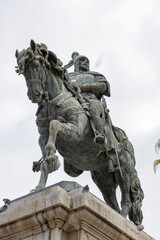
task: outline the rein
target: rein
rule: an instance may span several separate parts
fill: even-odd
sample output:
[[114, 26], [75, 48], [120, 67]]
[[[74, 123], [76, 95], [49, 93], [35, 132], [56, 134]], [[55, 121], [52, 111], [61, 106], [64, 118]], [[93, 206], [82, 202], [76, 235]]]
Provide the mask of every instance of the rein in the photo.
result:
[[[45, 96], [45, 102], [47, 102], [47, 117], [41, 118], [37, 118], [36, 121], [37, 126], [42, 127], [48, 127], [50, 122], [50, 121], [55, 119], [55, 117], [51, 116], [50, 111], [50, 106], [53, 105], [59, 108], [64, 102], [73, 97], [74, 93], [65, 89], [61, 91], [58, 95], [51, 99], [50, 100], [48, 96], [47, 85], [48, 75], [46, 72], [46, 70], [44, 70], [46, 74], [46, 79], [45, 81], [37, 79], [33, 80], [31, 79], [27, 85], [28, 86], [41, 85], [43, 89]], [[84, 113], [86, 112], [84, 111], [77, 106], [73, 107], [67, 107], [58, 112], [58, 116], [57, 117], [59, 116], [70, 109], [74, 109], [74, 114], [77, 113], [77, 114]], [[36, 115], [37, 116], [43, 104], [38, 107], [38, 109]], [[77, 111], [75, 113], [75, 109], [76, 107]]]
[[64, 102], [68, 99], [74, 96], [73, 95], [71, 92], [66, 92], [68, 91], [63, 90], [61, 93], [51, 100], [49, 100], [49, 103], [51, 103], [59, 107], [64, 103], [62, 102]]
[[[50, 104], [54, 104], [53, 105], [58, 107], [59, 108], [64, 102], [68, 100], [68, 99], [73, 97], [73, 94], [71, 92], [63, 91], [60, 94], [51, 100], [47, 100], [48, 104], [47, 108], [48, 116], [43, 118], [37, 118], [36, 121], [37, 126], [42, 127], [48, 127], [50, 122], [51, 121], [57, 119], [57, 117], [62, 115], [63, 116], [66, 111], [71, 110], [73, 111], [73, 114], [78, 114], [85, 113], [85, 111], [81, 109], [80, 108], [79, 106], [75, 106], [67, 107], [57, 112], [57, 116], [55, 117], [51, 116], [50, 113], [49, 108]], [[39, 112], [38, 110], [36, 115], [38, 115], [38, 111]]]

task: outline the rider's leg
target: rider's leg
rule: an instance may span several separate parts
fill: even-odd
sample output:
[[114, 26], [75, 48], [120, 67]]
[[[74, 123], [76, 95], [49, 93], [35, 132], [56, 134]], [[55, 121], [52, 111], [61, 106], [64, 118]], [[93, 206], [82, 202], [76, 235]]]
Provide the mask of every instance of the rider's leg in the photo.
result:
[[105, 118], [104, 109], [101, 103], [97, 101], [91, 101], [90, 105], [90, 109], [89, 112], [90, 110], [91, 121], [95, 129], [95, 142], [100, 143], [104, 143], [105, 140], [104, 135], [104, 130]]

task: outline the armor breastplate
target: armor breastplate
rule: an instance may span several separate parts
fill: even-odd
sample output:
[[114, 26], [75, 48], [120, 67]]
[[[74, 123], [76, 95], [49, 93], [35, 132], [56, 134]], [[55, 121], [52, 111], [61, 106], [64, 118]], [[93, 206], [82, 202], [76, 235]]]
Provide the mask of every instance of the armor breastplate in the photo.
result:
[[94, 83], [94, 76], [90, 74], [88, 74], [80, 73], [80, 74], [76, 76], [76, 84], [77, 82], [80, 86], [81, 85], [87, 84]]
[[[88, 84], [94, 83], [95, 81], [94, 75], [87, 73], [80, 73], [76, 75], [70, 77], [71, 81], [72, 81], [73, 78], [73, 81], [76, 81], [76, 83], [83, 86], [83, 85]], [[83, 92], [82, 95], [84, 97], [86, 97], [90, 99], [97, 99], [96, 95], [90, 92]]]

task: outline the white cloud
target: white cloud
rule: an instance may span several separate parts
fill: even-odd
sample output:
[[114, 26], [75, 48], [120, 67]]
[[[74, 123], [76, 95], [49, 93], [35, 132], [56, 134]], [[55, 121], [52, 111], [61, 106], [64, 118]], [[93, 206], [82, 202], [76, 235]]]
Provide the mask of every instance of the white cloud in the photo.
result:
[[153, 101], [148, 101], [143, 102], [140, 102], [139, 104], [128, 110], [125, 116], [125, 123], [126, 127], [131, 129], [129, 133], [133, 135], [142, 136], [142, 138], [145, 134], [149, 134], [153, 132], [160, 126], [159, 122], [160, 116], [160, 111], [157, 111], [158, 107], [159, 109], [159, 104], [156, 102], [153, 103]]
[[5, 116], [5, 118], [2, 118], [1, 121], [0, 128], [0, 132], [7, 132], [11, 130], [15, 124], [19, 121], [23, 121], [23, 120], [27, 115], [22, 104], [13, 101], [9, 101], [5, 103], [1, 107], [1, 112], [2, 116]]

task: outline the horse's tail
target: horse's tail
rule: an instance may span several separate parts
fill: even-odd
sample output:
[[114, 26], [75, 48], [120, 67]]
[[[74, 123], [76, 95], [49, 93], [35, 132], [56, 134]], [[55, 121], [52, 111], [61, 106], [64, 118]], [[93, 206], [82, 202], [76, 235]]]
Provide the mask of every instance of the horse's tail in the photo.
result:
[[135, 223], [136, 225], [140, 225], [141, 224], [143, 219], [143, 215], [141, 209], [142, 205], [142, 201], [144, 197], [144, 193], [141, 187], [140, 181], [137, 175], [137, 173], [135, 169], [133, 176], [132, 180], [131, 178], [131, 183], [130, 196], [132, 204], [131, 208], [129, 212], [129, 219]]

